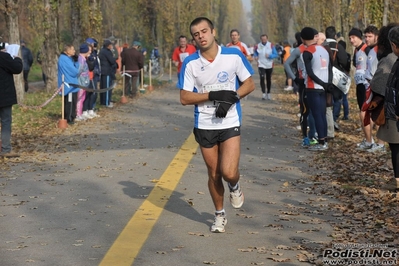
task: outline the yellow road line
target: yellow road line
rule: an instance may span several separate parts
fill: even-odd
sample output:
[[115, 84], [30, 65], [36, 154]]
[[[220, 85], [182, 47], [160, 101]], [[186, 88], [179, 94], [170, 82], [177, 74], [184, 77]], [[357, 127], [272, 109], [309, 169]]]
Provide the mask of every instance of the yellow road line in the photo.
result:
[[197, 150], [198, 146], [196, 142], [193, 134], [190, 134], [183, 145], [165, 171], [147, 198], [135, 213], [108, 251], [99, 265], [102, 266], [121, 266], [126, 265], [131, 266], [135, 258], [151, 232], [153, 227], [160, 216], [169, 198], [175, 189], [189, 163]]

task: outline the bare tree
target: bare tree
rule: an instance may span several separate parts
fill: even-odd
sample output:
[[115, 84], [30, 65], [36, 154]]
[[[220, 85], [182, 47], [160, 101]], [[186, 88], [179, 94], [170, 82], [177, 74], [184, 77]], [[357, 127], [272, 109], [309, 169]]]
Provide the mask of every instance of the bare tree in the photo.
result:
[[383, 24], [381, 24], [386, 26], [388, 24], [388, 20], [389, 4], [390, 0], [384, 0], [383, 18]]
[[82, 27], [81, 22], [80, 7], [81, 9], [80, 0], [72, 0], [70, 1], [71, 15], [71, 28], [73, 39], [73, 44], [75, 48], [78, 48], [82, 39], [82, 33], [81, 29]]
[[[20, 38], [18, 18], [18, 7], [19, 9], [18, 0], [6, 0], [0, 5], [0, 9], [5, 15], [6, 26], [9, 36], [8, 43], [20, 43]], [[18, 102], [23, 102], [24, 96], [23, 75], [19, 74], [14, 76], [15, 85], [17, 94]]]
[[46, 86], [46, 91], [49, 92], [53, 91], [58, 85], [58, 67], [57, 63], [59, 54], [59, 50], [58, 25], [58, 10], [59, 0], [43, 0], [43, 17], [42, 24], [44, 40], [41, 52], [42, 56], [42, 67], [47, 79]]

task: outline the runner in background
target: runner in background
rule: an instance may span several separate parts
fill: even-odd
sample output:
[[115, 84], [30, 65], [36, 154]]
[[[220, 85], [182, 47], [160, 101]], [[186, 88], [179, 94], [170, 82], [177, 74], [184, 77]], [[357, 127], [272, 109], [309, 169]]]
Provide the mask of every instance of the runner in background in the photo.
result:
[[196, 52], [198, 50], [191, 44], [189, 44], [186, 36], [181, 35], [179, 38], [179, 46], [174, 49], [172, 57], [172, 60], [174, 64], [177, 68], [177, 76], [179, 80], [179, 76], [181, 69], [182, 64], [185, 58], [191, 54]]
[[240, 34], [238, 30], [236, 29], [232, 29], [230, 32], [231, 43], [226, 44], [226, 47], [233, 47], [239, 49], [245, 56], [250, 62], [254, 59], [253, 58], [249, 49], [247, 45], [244, 43], [240, 41]]

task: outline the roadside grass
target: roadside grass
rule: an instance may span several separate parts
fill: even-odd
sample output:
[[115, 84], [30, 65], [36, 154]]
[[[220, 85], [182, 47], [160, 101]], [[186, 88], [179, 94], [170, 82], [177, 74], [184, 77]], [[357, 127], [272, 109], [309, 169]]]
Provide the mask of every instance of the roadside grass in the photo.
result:
[[36, 63], [34, 63], [31, 68], [29, 73], [28, 80], [29, 82], [33, 82], [42, 81], [42, 70], [40, 65]]

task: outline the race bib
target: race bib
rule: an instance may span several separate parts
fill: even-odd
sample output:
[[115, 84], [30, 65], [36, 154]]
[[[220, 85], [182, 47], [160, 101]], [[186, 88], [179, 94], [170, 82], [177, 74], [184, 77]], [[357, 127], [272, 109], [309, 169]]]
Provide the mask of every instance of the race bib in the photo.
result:
[[364, 83], [366, 83], [366, 81], [364, 75], [365, 74], [364, 71], [356, 71], [354, 77], [356, 85]]
[[[227, 90], [231, 89], [228, 83], [219, 83], [221, 84], [205, 85], [202, 88], [202, 93], [208, 93], [212, 91]], [[212, 115], [214, 114], [215, 109], [217, 106], [217, 105], [216, 101], [207, 101], [200, 105], [199, 104], [199, 109], [202, 113], [206, 113]]]
[[180, 53], [179, 58], [180, 56], [180, 61], [183, 62], [184, 62], [184, 60], [188, 55], [189, 57], [189, 53], [185, 52], [186, 53]]

